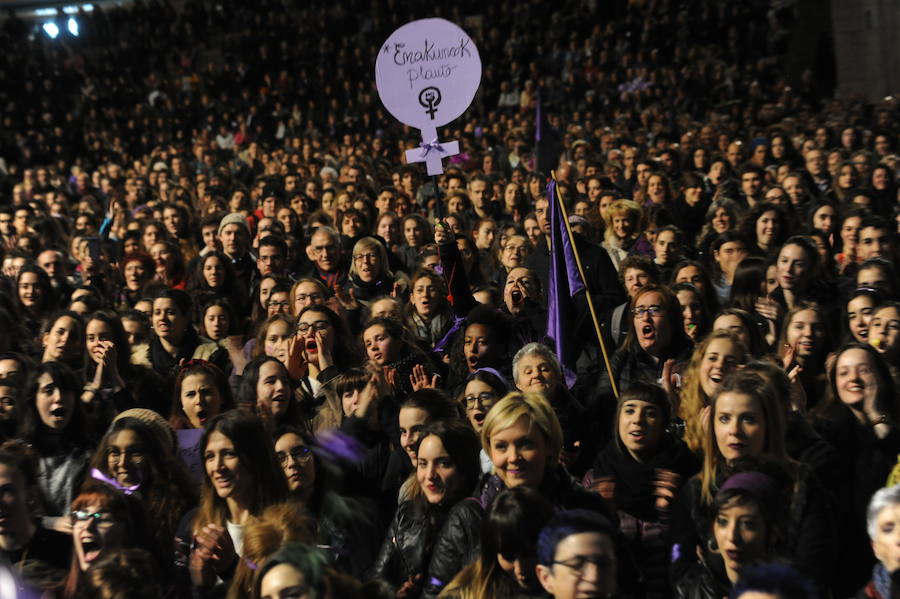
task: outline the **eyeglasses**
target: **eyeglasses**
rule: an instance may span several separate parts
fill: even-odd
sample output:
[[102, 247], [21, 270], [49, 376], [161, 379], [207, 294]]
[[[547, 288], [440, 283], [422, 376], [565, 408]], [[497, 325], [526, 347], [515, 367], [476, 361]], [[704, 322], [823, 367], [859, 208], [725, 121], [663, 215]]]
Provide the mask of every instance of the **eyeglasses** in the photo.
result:
[[315, 331], [322, 331], [328, 329], [330, 325], [329, 321], [322, 320], [311, 323], [299, 323], [297, 326], [297, 331], [304, 334], [308, 332], [311, 326]]
[[320, 293], [301, 294], [295, 294], [295, 300], [304, 301], [310, 300], [314, 302], [321, 301], [325, 297]]
[[332, 244], [333, 245], [321, 246], [313, 246], [312, 250], [314, 254], [319, 255], [332, 251], [336, 250], [336, 245]]
[[373, 253], [368, 253], [366, 254], [357, 254], [353, 257], [355, 261], [360, 262], [374, 262], [378, 259], [378, 255]]
[[290, 460], [296, 463], [304, 464], [309, 462], [312, 457], [312, 453], [309, 447], [303, 446], [299, 446], [292, 449], [288, 452], [277, 452], [276, 456], [281, 465], [286, 465]]
[[116, 448], [109, 448], [106, 453], [108, 460], [117, 463], [124, 457], [125, 462], [130, 462], [135, 464], [139, 464], [143, 462], [145, 457], [143, 452], [139, 450], [127, 450], [123, 452]]
[[290, 300], [277, 301], [273, 300], [267, 300], [267, 306], [273, 308], [277, 307], [286, 308], [290, 306]]
[[107, 528], [115, 524], [115, 518], [108, 512], [96, 512], [92, 513], [84, 510], [75, 510], [70, 513], [73, 526], [83, 525], [88, 527], [92, 522], [95, 523], [100, 527]]
[[489, 406], [493, 404], [497, 397], [494, 393], [484, 392], [476, 396], [472, 395], [464, 397], [465, 401], [466, 409], [474, 409], [476, 406], [483, 407]]
[[582, 576], [586, 574], [588, 564], [592, 565], [600, 572], [607, 571], [615, 567], [616, 563], [614, 559], [609, 556], [602, 555], [586, 556], [579, 555], [565, 561], [553, 561], [552, 564], [558, 564], [566, 567], [574, 571], [577, 575]]
[[666, 310], [663, 306], [657, 305], [645, 306], [643, 306], [632, 309], [632, 314], [636, 317], [641, 318], [648, 314], [652, 317], [661, 316]]

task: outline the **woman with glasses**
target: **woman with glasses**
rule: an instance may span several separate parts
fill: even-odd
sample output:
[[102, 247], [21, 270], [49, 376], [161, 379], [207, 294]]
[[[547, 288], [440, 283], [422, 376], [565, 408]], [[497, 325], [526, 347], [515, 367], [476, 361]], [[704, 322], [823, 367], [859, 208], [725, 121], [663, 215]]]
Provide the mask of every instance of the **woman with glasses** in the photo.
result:
[[305, 308], [311, 305], [324, 305], [329, 296], [328, 291], [320, 280], [308, 277], [304, 277], [296, 281], [292, 287], [290, 295], [291, 305], [291, 314], [297, 316]]
[[378, 518], [374, 503], [363, 498], [343, 496], [337, 492], [337, 473], [327, 460], [321, 459], [313, 451], [320, 451], [315, 441], [307, 432], [295, 427], [285, 426], [277, 429], [273, 437], [275, 454], [288, 483], [289, 497], [301, 505], [313, 519], [317, 545], [328, 547], [338, 569], [360, 577], [368, 570], [378, 549], [380, 531], [377, 525]]
[[352, 252], [351, 264], [345, 290], [361, 303], [367, 305], [376, 297], [398, 293], [409, 285], [404, 275], [396, 275], [390, 271], [387, 251], [384, 245], [373, 237], [364, 237], [355, 243]]
[[188, 510], [196, 505], [198, 497], [195, 483], [176, 453], [178, 446], [174, 430], [159, 416], [150, 410], [134, 409], [122, 413], [112, 424], [100, 442], [90, 464], [94, 477], [141, 499], [154, 526], [154, 535], [160, 548], [170, 562], [172, 543], [178, 523]]
[[[508, 393], [510, 389], [508, 381], [492, 368], [479, 368], [469, 376], [458, 400], [459, 405], [464, 411], [465, 417], [477, 435], [481, 434], [486, 416], [492, 406]], [[492, 465], [489, 455], [482, 449], [480, 453], [482, 472], [486, 474], [491, 471]]]
[[100, 481], [89, 480], [73, 501], [69, 518], [73, 547], [70, 569], [66, 577], [49, 596], [61, 599], [73, 599], [84, 596], [87, 569], [102, 558], [122, 549], [139, 548], [149, 552], [159, 572], [165, 573], [167, 564], [162, 558], [156, 542], [149, 528], [150, 522], [140, 500]]
[[[632, 317], [629, 322], [629, 329], [624, 343], [610, 358], [612, 374], [619, 391], [627, 389], [633, 381], [660, 382], [665, 386], [670, 385], [672, 373], [678, 373], [692, 350], [692, 343], [684, 332], [682, 310], [677, 298], [668, 288], [655, 285], [648, 285], [638, 290], [630, 302]], [[612, 389], [608, 373], [603, 371], [598, 390], [602, 397], [612, 397]], [[605, 402], [610, 408], [615, 403]], [[611, 420], [613, 414], [606, 414]]]
[[347, 332], [343, 321], [334, 311], [323, 305], [311, 305], [301, 311], [296, 323], [296, 333], [285, 341], [285, 364], [289, 374], [298, 384], [307, 401], [316, 406], [317, 416], [316, 429], [337, 426], [341, 420], [334, 418], [340, 413], [339, 400], [331, 391], [329, 383], [347, 369], [358, 364], [360, 359], [352, 338]]

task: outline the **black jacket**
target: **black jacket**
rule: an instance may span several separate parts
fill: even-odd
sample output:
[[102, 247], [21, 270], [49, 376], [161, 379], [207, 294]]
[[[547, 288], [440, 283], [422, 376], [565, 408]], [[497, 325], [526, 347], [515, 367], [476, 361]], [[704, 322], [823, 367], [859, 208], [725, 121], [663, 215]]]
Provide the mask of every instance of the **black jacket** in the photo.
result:
[[681, 579], [675, 583], [672, 596], [675, 599], [721, 599], [729, 596], [731, 589], [731, 584], [723, 574], [713, 572], [707, 565], [698, 563], [688, 570]]
[[398, 507], [386, 534], [384, 541], [373, 566], [373, 578], [386, 581], [395, 592], [409, 579], [424, 573], [431, 553], [432, 543], [439, 526], [443, 523], [445, 514], [431, 510], [425, 511], [413, 501], [404, 501]]
[[[445, 585], [481, 553], [481, 526], [485, 511], [500, 492], [505, 489], [505, 485], [497, 475], [486, 475], [482, 480], [477, 495], [462, 501], [452, 508], [435, 541], [427, 573], [423, 598], [435, 599]], [[557, 510], [581, 508], [595, 511], [601, 514], [617, 527], [618, 519], [608, 503], [602, 497], [586, 490], [560, 467], [547, 472], [540, 489]]]

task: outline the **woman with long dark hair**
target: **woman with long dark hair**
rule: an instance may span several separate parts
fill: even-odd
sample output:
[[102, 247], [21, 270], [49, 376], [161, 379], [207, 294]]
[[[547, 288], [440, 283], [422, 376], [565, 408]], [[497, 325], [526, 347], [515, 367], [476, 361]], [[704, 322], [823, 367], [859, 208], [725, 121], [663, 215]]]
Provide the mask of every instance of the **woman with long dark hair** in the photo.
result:
[[54, 291], [49, 278], [44, 270], [35, 264], [26, 263], [19, 271], [16, 281], [17, 295], [19, 312], [24, 318], [28, 327], [34, 329], [52, 312], [58, 299]]
[[204, 428], [207, 422], [235, 407], [231, 389], [225, 376], [219, 368], [208, 362], [201, 360], [190, 360], [180, 369], [175, 379], [170, 412], [168, 421], [175, 430]]
[[459, 421], [438, 421], [424, 428], [416, 446], [416, 468], [413, 476], [417, 484], [412, 486], [410, 498], [399, 505], [373, 568], [375, 578], [386, 581], [398, 592], [410, 593], [425, 584], [425, 573], [435, 538], [449, 511], [458, 501], [462, 500], [475, 485], [480, 475], [477, 438], [470, 428]]
[[237, 406], [252, 411], [258, 415], [270, 432], [284, 426], [304, 426], [308, 418], [304, 413], [295, 394], [296, 384], [291, 378], [284, 364], [278, 358], [263, 355], [251, 360], [244, 369], [236, 395]]
[[838, 461], [838, 469], [832, 476], [841, 483], [836, 485], [839, 512], [845, 516], [838, 521], [838, 555], [842, 568], [838, 587], [848, 596], [865, 583], [874, 563], [866, 534], [866, 507], [870, 496], [883, 485], [900, 452], [900, 413], [897, 408], [896, 390], [883, 358], [869, 345], [852, 342], [839, 348], [829, 371], [829, 383], [825, 399], [813, 412], [813, 424], [822, 437], [835, 448]]
[[154, 526], [154, 534], [160, 548], [167, 557], [171, 559], [172, 543], [178, 524], [187, 511], [196, 506], [198, 497], [195, 483], [176, 454], [178, 446], [174, 430], [157, 414], [149, 410], [136, 409], [124, 412], [111, 425], [98, 445], [90, 464], [96, 478], [102, 478], [114, 486], [125, 489], [141, 499]]
[[81, 372], [83, 356], [84, 323], [80, 315], [67, 309], [51, 315], [43, 323], [41, 340], [43, 347], [41, 358], [42, 362], [54, 361], [63, 363], [77, 372]]
[[187, 291], [195, 300], [195, 305], [201, 307], [212, 299], [227, 299], [235, 310], [242, 318], [246, 317], [246, 309], [247, 305], [245, 291], [241, 289], [241, 285], [230, 259], [224, 253], [217, 251], [210, 251], [198, 259], [196, 266], [187, 283]]
[[203, 467], [203, 481], [199, 507], [183, 517], [176, 539], [176, 546], [181, 550], [179, 561], [187, 565], [193, 586], [208, 590], [217, 584], [217, 580], [228, 582], [233, 575], [237, 560], [242, 553], [242, 540], [243, 528], [249, 517], [260, 514], [267, 507], [286, 499], [287, 488], [283, 472], [279, 469], [262, 423], [258, 418], [238, 411], [231, 411], [213, 418], [206, 427], [200, 444]]
[[44, 500], [43, 511], [45, 527], [65, 531], [69, 531], [69, 524], [64, 515], [70, 504], [78, 484], [83, 478], [90, 455], [89, 448], [94, 437], [85, 420], [82, 402], [78, 399], [83, 387], [77, 375], [63, 363], [50, 361], [39, 364], [31, 374], [28, 382], [27, 401], [20, 413], [18, 431], [20, 438], [31, 445], [38, 455], [38, 481]]

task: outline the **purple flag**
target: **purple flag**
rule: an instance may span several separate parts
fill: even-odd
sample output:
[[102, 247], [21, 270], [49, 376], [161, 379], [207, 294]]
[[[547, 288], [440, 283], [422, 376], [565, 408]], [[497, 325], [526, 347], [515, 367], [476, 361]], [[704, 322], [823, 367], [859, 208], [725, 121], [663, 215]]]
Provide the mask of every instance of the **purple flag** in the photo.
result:
[[554, 340], [556, 353], [560, 360], [567, 384], [570, 388], [575, 382], [575, 364], [580, 349], [573, 343], [576, 309], [573, 297], [586, 289], [579, 272], [574, 250], [556, 194], [556, 182], [551, 180], [547, 187], [547, 197], [550, 213], [550, 256], [547, 335]]

